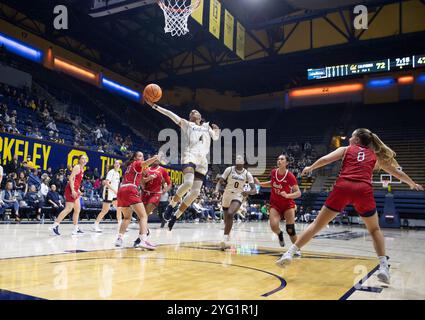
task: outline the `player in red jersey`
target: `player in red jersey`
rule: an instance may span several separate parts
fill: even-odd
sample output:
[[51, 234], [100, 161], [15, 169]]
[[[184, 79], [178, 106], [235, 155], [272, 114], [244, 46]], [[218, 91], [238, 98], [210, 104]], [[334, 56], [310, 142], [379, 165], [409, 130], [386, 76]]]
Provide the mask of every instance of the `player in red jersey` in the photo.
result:
[[[152, 165], [144, 171], [142, 180], [141, 181], [142, 188], [143, 190], [141, 198], [146, 210], [147, 216], [148, 216], [158, 207], [161, 196], [164, 192], [168, 192], [171, 188], [172, 184], [167, 170], [160, 166], [160, 161], [156, 160]], [[140, 245], [141, 237], [140, 234], [134, 243], [134, 247], [138, 247]], [[140, 219], [139, 224], [143, 221]], [[142, 230], [141, 224], [140, 226], [140, 230]], [[161, 216], [161, 220], [163, 219]], [[149, 230], [148, 233], [149, 236]]]
[[79, 229], [78, 224], [79, 216], [81, 208], [80, 203], [80, 197], [81, 193], [80, 188], [84, 173], [84, 167], [87, 163], [88, 159], [86, 155], [80, 155], [78, 159], [78, 164], [76, 164], [72, 170], [68, 183], [65, 189], [65, 200], [66, 202], [65, 207], [56, 219], [53, 225], [52, 230], [54, 235], [60, 235], [59, 230], [59, 225], [64, 218], [73, 210], [73, 219], [74, 229], [72, 233], [73, 235], [82, 234], [83, 232]]
[[[289, 162], [287, 155], [280, 155], [277, 160], [278, 168], [271, 170], [271, 181], [259, 183], [261, 187], [271, 187], [270, 206], [269, 220], [272, 231], [278, 236], [280, 245], [283, 247], [285, 246], [282, 230], [280, 228], [280, 221], [285, 218], [286, 224], [286, 230], [293, 244], [297, 239], [295, 228], [295, 211], [296, 205], [294, 199], [299, 198], [301, 194], [296, 177], [287, 169]], [[297, 254], [301, 254], [298, 251]]]
[[118, 248], [123, 246], [123, 237], [131, 220], [132, 212], [135, 211], [140, 220], [139, 224], [140, 226], [139, 235], [140, 241], [139, 246], [147, 249], [154, 250], [155, 246], [151, 244], [147, 241], [147, 223], [148, 217], [144, 206], [142, 202], [139, 187], [143, 176], [143, 172], [145, 168], [157, 160], [159, 156], [155, 156], [145, 161], [144, 160], [144, 156], [142, 152], [138, 151], [133, 154], [126, 164], [126, 171], [123, 177], [122, 182], [117, 195], [117, 206], [123, 214], [123, 220], [121, 224], [119, 234], [115, 244]]
[[378, 273], [378, 279], [388, 284], [390, 279], [387, 257], [385, 253], [385, 241], [379, 226], [378, 216], [376, 212], [376, 206], [373, 194], [372, 179], [373, 170], [380, 168], [410, 186], [412, 190], [423, 191], [423, 187], [417, 184], [405, 173], [397, 169], [399, 165], [395, 159], [395, 153], [380, 140], [378, 136], [367, 129], [354, 130], [348, 147], [342, 147], [319, 159], [311, 166], [303, 169], [303, 175], [310, 173], [314, 170], [339, 160], [343, 160], [341, 172], [332, 191], [314, 222], [301, 234], [296, 242], [290, 248], [276, 263], [281, 266], [291, 263], [294, 253], [310, 241], [313, 237], [342, 211], [346, 205], [352, 204], [364, 222], [373, 239], [375, 250], [380, 261], [380, 267]]
[[157, 207], [159, 203], [161, 195], [165, 192], [168, 192], [171, 188], [172, 185], [170, 177], [167, 170], [160, 166], [160, 161], [156, 160], [149, 168], [145, 170], [144, 176], [142, 180], [142, 185], [143, 189], [142, 200], [143, 204], [145, 205], [147, 214], [150, 215]]

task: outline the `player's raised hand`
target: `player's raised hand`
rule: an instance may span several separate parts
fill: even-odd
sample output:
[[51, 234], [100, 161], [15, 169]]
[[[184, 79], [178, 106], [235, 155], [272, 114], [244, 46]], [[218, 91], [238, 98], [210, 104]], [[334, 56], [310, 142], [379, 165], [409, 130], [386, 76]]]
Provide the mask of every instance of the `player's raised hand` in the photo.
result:
[[410, 186], [411, 189], [417, 191], [424, 191], [424, 187], [421, 185], [415, 183], [414, 185]]
[[216, 130], [220, 128], [215, 124], [211, 124], [212, 129]]
[[308, 166], [304, 168], [302, 172], [302, 176], [305, 176], [311, 173], [313, 170], [311, 166]]

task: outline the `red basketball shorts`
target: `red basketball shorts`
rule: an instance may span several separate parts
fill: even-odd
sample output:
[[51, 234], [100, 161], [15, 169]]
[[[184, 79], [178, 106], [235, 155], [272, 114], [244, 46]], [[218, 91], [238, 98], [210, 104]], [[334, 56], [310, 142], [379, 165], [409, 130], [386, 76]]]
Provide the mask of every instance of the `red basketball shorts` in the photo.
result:
[[117, 199], [117, 207], [128, 207], [135, 204], [143, 202], [141, 200], [141, 196], [136, 186], [128, 185], [130, 186], [126, 186], [122, 187], [118, 190]]
[[155, 204], [153, 205], [158, 206], [160, 201], [161, 194], [156, 193], [152, 193], [144, 192], [142, 196], [142, 201], [144, 205], [151, 204]]
[[369, 184], [364, 182], [345, 180], [347, 179], [338, 179], [332, 191], [329, 195], [325, 203], [325, 206], [332, 211], [339, 212], [343, 211], [346, 206], [350, 204], [354, 207], [357, 213], [361, 216], [368, 217], [373, 216], [376, 212], [376, 205], [373, 192], [373, 187]]
[[274, 208], [279, 214], [282, 220], [283, 218], [284, 220], [284, 214], [287, 210], [292, 209], [294, 209], [296, 206], [295, 201], [291, 199], [286, 199], [282, 197], [282, 199], [271, 198], [270, 201], [270, 208]]
[[73, 203], [80, 198], [80, 191], [75, 191], [77, 192], [77, 196], [75, 199], [72, 195], [71, 188], [69, 184], [67, 184], [65, 190], [64, 195], [66, 203], [67, 202], [73, 202]]

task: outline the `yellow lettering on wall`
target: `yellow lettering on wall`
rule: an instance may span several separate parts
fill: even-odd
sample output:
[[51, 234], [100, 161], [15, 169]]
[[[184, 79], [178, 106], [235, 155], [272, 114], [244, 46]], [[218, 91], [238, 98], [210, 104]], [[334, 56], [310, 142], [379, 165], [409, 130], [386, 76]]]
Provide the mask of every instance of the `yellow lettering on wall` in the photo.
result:
[[32, 161], [34, 163], [35, 167], [36, 168], [40, 168], [39, 164], [38, 166], [37, 163], [37, 159], [41, 159], [41, 155], [39, 154], [38, 149], [42, 148], [42, 145], [38, 143], [34, 143], [34, 145]]
[[47, 170], [47, 167], [50, 153], [51, 149], [51, 146], [49, 146], [43, 145], [43, 170]]
[[16, 140], [15, 149], [14, 155], [19, 157], [20, 156], [24, 156], [24, 152], [20, 150], [20, 147], [25, 145], [25, 141], [21, 140]]
[[26, 160], [28, 156], [28, 154], [29, 142], [27, 141], [25, 142], [24, 151], [24, 159]]
[[101, 156], [100, 158], [102, 162], [101, 169], [101, 176], [104, 177], [105, 177], [105, 172], [108, 166], [108, 160], [109, 158], [105, 156]]
[[15, 139], [11, 139], [10, 142], [8, 137], [5, 137], [4, 141], [3, 156], [3, 160], [7, 159], [7, 161], [10, 161], [12, 158], [12, 154], [11, 150], [15, 141]]

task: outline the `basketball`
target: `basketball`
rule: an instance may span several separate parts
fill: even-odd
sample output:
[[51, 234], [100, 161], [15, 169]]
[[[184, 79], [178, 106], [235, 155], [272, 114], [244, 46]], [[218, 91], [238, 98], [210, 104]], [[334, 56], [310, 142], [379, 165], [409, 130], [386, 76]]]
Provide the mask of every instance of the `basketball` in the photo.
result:
[[162, 91], [161, 87], [155, 84], [150, 84], [146, 86], [143, 93], [144, 99], [149, 102], [155, 103], [157, 102], [161, 99], [162, 95]]

